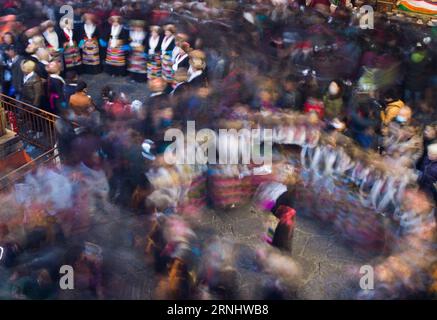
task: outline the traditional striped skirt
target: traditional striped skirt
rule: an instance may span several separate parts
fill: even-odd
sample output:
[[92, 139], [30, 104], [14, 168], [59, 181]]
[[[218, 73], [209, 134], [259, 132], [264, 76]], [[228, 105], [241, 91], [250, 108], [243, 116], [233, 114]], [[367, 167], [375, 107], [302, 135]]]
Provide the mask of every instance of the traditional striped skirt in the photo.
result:
[[64, 59], [65, 67], [68, 68], [73, 68], [78, 66], [82, 64], [80, 52], [79, 47], [78, 49], [77, 45], [75, 41], [72, 46], [68, 43], [64, 44]]
[[209, 168], [208, 185], [208, 192], [210, 200], [215, 208], [226, 209], [237, 207], [247, 204], [249, 202], [251, 194], [250, 189], [250, 184], [249, 184], [238, 176], [238, 172], [236, 175], [230, 175], [224, 172], [223, 168], [217, 167]]
[[133, 49], [130, 57], [129, 58], [129, 62], [128, 71], [133, 73], [146, 74], [147, 72], [147, 60], [144, 54], [144, 46], [136, 46], [138, 47], [133, 47]]
[[86, 39], [85, 42], [82, 52], [83, 54], [83, 63], [84, 65], [88, 65], [95, 66], [100, 64], [99, 46], [98, 41], [97, 39]]
[[173, 63], [172, 58], [172, 52], [170, 51], [166, 51], [162, 56], [162, 78], [168, 82], [172, 82], [174, 77], [174, 72], [172, 68]]
[[114, 47], [108, 47], [107, 52], [106, 60], [106, 64], [111, 66], [118, 67], [124, 67], [126, 64], [125, 52], [123, 51], [121, 46], [118, 46]]
[[161, 58], [160, 54], [152, 54], [154, 55], [149, 55], [148, 59], [147, 68], [147, 75], [148, 79], [158, 78], [161, 77]]

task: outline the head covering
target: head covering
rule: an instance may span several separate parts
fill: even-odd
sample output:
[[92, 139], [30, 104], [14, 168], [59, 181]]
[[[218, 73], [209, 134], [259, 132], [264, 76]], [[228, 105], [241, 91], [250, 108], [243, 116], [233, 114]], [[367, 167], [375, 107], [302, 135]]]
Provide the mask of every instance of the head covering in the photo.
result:
[[55, 25], [55, 23], [54, 22], [50, 20], [47, 20], [43, 22], [40, 25], [40, 29], [44, 31], [50, 27], [54, 27]]
[[119, 11], [115, 10], [111, 11], [108, 21], [111, 25], [113, 23], [115, 19], [119, 19], [117, 20], [121, 21], [122, 17]]
[[143, 20], [130, 20], [129, 25], [132, 27], [139, 27], [144, 28], [145, 24], [145, 21]]
[[163, 27], [164, 31], [168, 31], [172, 33], [173, 34], [177, 33], [176, 32], [176, 26], [172, 24], [167, 24], [169, 25], [166, 25]]
[[92, 20], [95, 25], [97, 22], [97, 18], [96, 14], [95, 14], [91, 12], [87, 12], [85, 13], [84, 13], [82, 17], [82, 21], [85, 22], [87, 20]]
[[154, 32], [160, 33], [161, 29], [161, 27], [156, 25], [152, 25], [151, 27], [150, 25], [150, 32], [156, 31]]
[[194, 50], [189, 53], [190, 59], [190, 64], [193, 68], [197, 70], [201, 70], [205, 69], [206, 65], [206, 56], [204, 52], [200, 50]]

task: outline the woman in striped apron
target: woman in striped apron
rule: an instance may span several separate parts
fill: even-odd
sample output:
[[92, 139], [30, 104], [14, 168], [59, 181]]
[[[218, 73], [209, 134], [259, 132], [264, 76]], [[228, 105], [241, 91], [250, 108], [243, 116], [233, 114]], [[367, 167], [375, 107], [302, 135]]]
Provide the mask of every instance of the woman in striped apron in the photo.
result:
[[43, 31], [42, 34], [44, 38], [46, 47], [49, 51], [50, 56], [52, 61], [58, 61], [63, 67], [62, 54], [63, 50], [60, 45], [61, 44], [60, 37], [61, 30], [59, 28], [55, 28], [55, 23], [49, 20], [44, 22], [40, 26], [41, 30]]
[[60, 34], [60, 42], [63, 49], [64, 71], [68, 71], [73, 70], [79, 72], [81, 71], [80, 68], [82, 64], [81, 56], [77, 41], [78, 37], [78, 33], [77, 30], [74, 30], [72, 22], [67, 19], [62, 19], [60, 22], [61, 31]]
[[96, 16], [91, 13], [85, 13], [83, 16], [83, 20], [84, 22], [80, 30], [80, 39], [79, 46], [82, 51], [83, 72], [89, 74], [96, 74], [100, 73], [102, 69], [101, 64], [101, 51], [100, 47], [99, 42], [100, 35], [96, 25]]
[[146, 43], [147, 45], [148, 62], [147, 65], [147, 75], [148, 79], [158, 78], [161, 77], [161, 54], [160, 49], [161, 51], [162, 37], [160, 36], [161, 28], [158, 26], [151, 26], [149, 35]]
[[144, 30], [145, 22], [142, 20], [134, 20], [130, 22], [131, 28], [129, 35], [130, 35], [130, 42], [131, 52], [129, 58], [128, 71], [130, 76], [133, 81], [140, 82], [145, 82], [147, 78], [147, 65], [146, 44], [147, 39], [146, 34]]
[[176, 27], [172, 24], [164, 26], [164, 37], [161, 46], [162, 73], [163, 79], [169, 83], [173, 83], [173, 72], [172, 68], [173, 62], [172, 57], [175, 46], [175, 39]]
[[127, 62], [126, 55], [129, 49], [127, 43], [129, 35], [128, 30], [123, 27], [122, 22], [122, 18], [118, 12], [112, 12], [109, 21], [110, 27], [106, 31], [106, 35], [104, 41], [102, 41], [100, 45], [107, 46], [105, 64], [105, 72], [113, 76], [126, 76], [126, 66]]

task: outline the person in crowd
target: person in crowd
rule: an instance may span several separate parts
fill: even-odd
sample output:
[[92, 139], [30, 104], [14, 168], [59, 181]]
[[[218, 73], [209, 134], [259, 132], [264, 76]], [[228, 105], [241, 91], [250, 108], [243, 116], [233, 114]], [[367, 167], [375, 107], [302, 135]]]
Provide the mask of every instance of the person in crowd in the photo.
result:
[[11, 45], [6, 48], [5, 51], [7, 58], [5, 67], [4, 71], [3, 82], [3, 92], [12, 97], [20, 98], [20, 94], [22, 86], [23, 80], [23, 73], [21, 69], [21, 64], [24, 58], [18, 54], [16, 46]]
[[278, 107], [283, 109], [295, 111], [301, 111], [302, 105], [302, 95], [299, 89], [298, 84], [296, 77], [292, 75], [288, 75], [282, 84], [282, 88], [280, 96], [278, 103]]
[[79, 35], [79, 47], [81, 50], [83, 67], [82, 65], [82, 72], [88, 74], [97, 74], [101, 72], [102, 68], [101, 60], [102, 54], [102, 49], [99, 42], [100, 36], [100, 32], [97, 26], [97, 17], [94, 13], [88, 12], [82, 16], [83, 23], [80, 28]]
[[45, 44], [48, 50], [51, 57], [58, 62], [63, 63], [62, 60], [63, 55], [62, 54], [64, 50], [63, 45], [62, 47], [61, 30], [57, 27], [56, 27], [54, 22], [50, 20], [43, 22], [40, 26], [41, 31], [42, 29], [42, 34], [45, 40]]
[[193, 50], [188, 42], [183, 42], [179, 43], [181, 36], [179, 36], [178, 41], [178, 46], [173, 52], [177, 51], [177, 53], [174, 59], [172, 67], [173, 71], [175, 72], [180, 68], [185, 68], [189, 69], [189, 53]]
[[381, 111], [381, 117], [382, 123], [385, 127], [386, 126], [392, 121], [396, 118], [401, 108], [405, 106], [405, 103], [401, 100], [399, 98], [395, 90], [391, 88], [385, 95], [384, 101], [385, 105], [385, 107], [383, 111]]
[[76, 87], [76, 92], [70, 96], [69, 101], [69, 106], [73, 111], [77, 118], [82, 117], [88, 117], [94, 110], [94, 104], [91, 97], [87, 93], [87, 84], [83, 81], [79, 81]]
[[405, 89], [405, 93], [404, 95], [406, 103], [415, 105], [423, 99], [424, 95], [424, 88], [425, 88], [429, 78], [429, 72], [432, 61], [429, 53], [421, 42], [418, 42], [413, 52], [409, 56], [406, 64], [405, 83], [404, 82]]
[[173, 80], [173, 71], [172, 66], [173, 62], [172, 60], [173, 52], [175, 48], [175, 42], [176, 26], [172, 24], [168, 24], [163, 27], [164, 32], [164, 36], [162, 41], [160, 50], [161, 54], [162, 72], [162, 77], [170, 84]]
[[146, 51], [147, 43], [146, 44], [147, 39], [145, 29], [145, 21], [141, 20], [130, 20], [129, 44], [131, 51], [129, 57], [128, 69], [129, 75], [134, 82], [145, 82], [147, 79], [147, 55]]
[[189, 61], [190, 67], [188, 71], [188, 78], [187, 82], [188, 82], [191, 88], [202, 87], [206, 87], [208, 83], [207, 76], [205, 71], [206, 67], [206, 56], [204, 52], [200, 50], [192, 50], [189, 55]]
[[61, 28], [59, 40], [60, 46], [63, 50], [64, 71], [68, 71], [73, 70], [77, 72], [81, 72], [82, 60], [80, 50], [78, 45], [80, 36], [78, 31], [75, 27], [72, 21], [66, 18], [60, 21], [60, 28]]
[[61, 76], [61, 64], [56, 61], [52, 61], [47, 65], [46, 69], [49, 75], [47, 82], [47, 89], [48, 109], [47, 111], [57, 114], [61, 114], [65, 110], [67, 106], [67, 102], [65, 99], [64, 88], [65, 84], [65, 80]]
[[103, 34], [103, 38], [100, 42], [102, 47], [106, 48], [105, 71], [112, 76], [123, 76], [126, 74], [127, 56], [129, 49], [128, 43], [129, 33], [122, 23], [122, 17], [118, 11], [112, 11], [108, 20], [109, 25], [105, 27]]
[[272, 245], [291, 254], [292, 248], [292, 241], [295, 225], [295, 218], [296, 214], [295, 210], [289, 207], [283, 206], [279, 206], [274, 214], [279, 220], [278, 224], [275, 230], [272, 241]]
[[437, 199], [437, 144], [434, 143], [427, 146], [427, 156], [423, 162], [422, 171], [419, 177], [418, 182], [422, 190], [431, 195], [435, 202]]
[[79, 79], [77, 72], [73, 70], [71, 70], [66, 72], [65, 77], [64, 93], [66, 101], [70, 101], [70, 96], [77, 92], [76, 91]]
[[23, 75], [23, 82], [21, 90], [21, 99], [22, 101], [31, 105], [35, 107], [40, 107], [41, 99], [43, 95], [43, 84], [41, 79], [36, 72], [36, 63], [31, 60], [27, 60], [22, 62], [21, 68]]
[[338, 81], [332, 81], [328, 87], [328, 92], [323, 96], [323, 101], [325, 108], [325, 116], [327, 119], [342, 118], [343, 116], [343, 103], [342, 90], [340, 85]]
[[431, 144], [437, 142], [437, 122], [433, 122], [425, 126], [424, 130], [423, 131], [423, 143], [424, 151], [421, 157], [418, 161], [416, 166], [418, 170], [423, 171], [423, 168], [424, 162], [427, 158], [427, 147]]

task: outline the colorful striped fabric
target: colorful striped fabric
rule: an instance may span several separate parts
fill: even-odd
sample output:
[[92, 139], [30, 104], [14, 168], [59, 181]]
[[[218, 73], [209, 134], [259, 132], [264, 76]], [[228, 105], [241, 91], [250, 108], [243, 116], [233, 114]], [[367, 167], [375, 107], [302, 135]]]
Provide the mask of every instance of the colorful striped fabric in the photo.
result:
[[144, 46], [139, 46], [133, 47], [131, 55], [129, 59], [129, 64], [128, 71], [130, 72], [142, 74], [146, 74], [147, 70], [147, 60], [144, 54], [145, 50]]
[[78, 66], [82, 64], [81, 57], [79, 49], [76, 44], [76, 42], [74, 42], [74, 44], [70, 46], [67, 42], [64, 46], [64, 60], [66, 68], [70, 68]]
[[400, 0], [397, 5], [399, 9], [410, 12], [425, 14], [430, 15], [437, 15], [437, 2], [428, 1], [420, 0]]
[[160, 54], [152, 54], [154, 55], [149, 55], [149, 57], [147, 65], [147, 73], [148, 79], [152, 79], [161, 77], [161, 58]]
[[106, 62], [109, 65], [117, 67], [122, 67], [126, 65], [125, 53], [122, 49], [120, 45], [116, 47], [108, 47], [107, 51]]
[[172, 67], [173, 64], [172, 59], [172, 51], [167, 51], [162, 57], [162, 75], [163, 79], [169, 82], [172, 82], [173, 80], [173, 75], [174, 73]]

